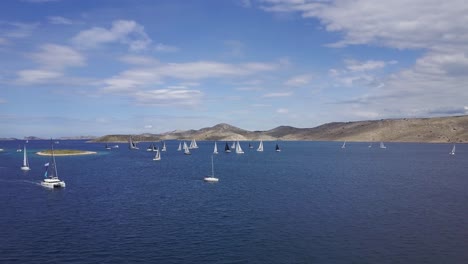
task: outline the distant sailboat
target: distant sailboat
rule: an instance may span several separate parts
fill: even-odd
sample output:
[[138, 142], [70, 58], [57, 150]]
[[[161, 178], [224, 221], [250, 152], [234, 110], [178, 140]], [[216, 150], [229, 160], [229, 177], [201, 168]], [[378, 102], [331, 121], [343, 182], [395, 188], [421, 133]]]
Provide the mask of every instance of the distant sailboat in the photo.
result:
[[131, 136], [129, 138], [129, 149], [134, 150], [140, 149], [136, 146], [136, 143], [134, 143]]
[[155, 146], [153, 142], [149, 147], [148, 145], [147, 151], [152, 152], [153, 152], [157, 151]]
[[66, 186], [64, 181], [61, 181], [58, 177], [57, 168], [54, 154], [53, 145], [52, 143], [51, 150], [51, 157], [49, 162], [44, 165], [46, 167], [46, 171], [44, 175], [45, 179], [41, 182], [41, 185], [48, 188], [61, 188]]
[[18, 148], [16, 151], [17, 152], [22, 152], [23, 151], [20, 147], [19, 145]]
[[249, 141], [249, 149], [253, 149], [253, 147]]
[[159, 150], [159, 146], [156, 150], [156, 154], [154, 158], [153, 159], [154, 161], [158, 161], [161, 160], [161, 155]]
[[190, 144], [189, 149], [194, 149], [198, 148], [198, 146], [195, 140], [196, 139], [193, 139]]
[[380, 142], [380, 148], [382, 149], [386, 149], [386, 147], [383, 142]]
[[452, 149], [450, 153], [449, 154], [451, 155], [455, 155], [456, 148], [455, 144], [454, 144]]
[[21, 168], [21, 170], [25, 171], [29, 171], [30, 170], [29, 165], [29, 164], [27, 156], [26, 146], [24, 144], [23, 159], [23, 164]]
[[213, 154], [218, 154], [217, 145], [217, 144], [215, 141], [214, 147]]
[[187, 145], [185, 141], [183, 144], [184, 154], [187, 155], [191, 155], [191, 153], [188, 146]]
[[231, 151], [229, 146], [227, 142], [225, 144], [225, 153], [230, 153]]
[[235, 151], [237, 154], [244, 154], [244, 152], [241, 147], [239, 141], [237, 141]]
[[344, 141], [342, 146], [341, 147], [342, 149], [346, 148], [346, 141]]
[[371, 142], [368, 147], [368, 148], [372, 148], [372, 142]]
[[114, 145], [113, 148], [119, 148], [119, 145]]
[[177, 151], [181, 151], [182, 150], [182, 146], [180, 141], [179, 144]]
[[111, 146], [110, 148], [109, 146], [106, 142], [105, 149], [107, 150], [111, 150]]
[[204, 181], [211, 182], [218, 182], [219, 180], [219, 179], [215, 177], [214, 173], [214, 169], [213, 156], [211, 156], [212, 166], [212, 175], [205, 177], [204, 176]]
[[164, 152], [166, 151], [166, 145], [164, 141], [163, 144], [161, 151]]
[[281, 150], [278, 145], [277, 143], [275, 149], [276, 152], [280, 152]]
[[231, 149], [235, 149], [236, 147], [236, 142], [233, 142], [231, 146]]
[[263, 141], [261, 140], [257, 149], [258, 152], [263, 152]]

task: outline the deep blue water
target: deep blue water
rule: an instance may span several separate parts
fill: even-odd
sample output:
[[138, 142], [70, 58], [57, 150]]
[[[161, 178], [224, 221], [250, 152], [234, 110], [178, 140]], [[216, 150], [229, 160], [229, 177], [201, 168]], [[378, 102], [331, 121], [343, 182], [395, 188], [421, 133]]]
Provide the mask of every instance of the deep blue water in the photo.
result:
[[[28, 148], [31, 171], [25, 173], [19, 169], [23, 154], [15, 152], [20, 142], [4, 141], [0, 145], [6, 151], [0, 154], [0, 263], [468, 263], [468, 145], [458, 144], [456, 157], [448, 155], [451, 144], [418, 144], [386, 143], [388, 149], [368, 148], [366, 143], [347, 143], [347, 149], [341, 149], [341, 142], [280, 142], [283, 152], [274, 152], [274, 142], [265, 142], [265, 152], [261, 153], [251, 150], [243, 143], [244, 155], [220, 153], [214, 157], [215, 174], [221, 180], [214, 184], [202, 182], [203, 177], [211, 173], [211, 154], [214, 142], [198, 142], [200, 147], [190, 157], [176, 151], [179, 142], [167, 141], [168, 150], [159, 162], [152, 160], [154, 153], [146, 152], [147, 143], [141, 143], [139, 151], [130, 151], [125, 144], [120, 144], [120, 149], [104, 150], [103, 145], [78, 141], [62, 141], [55, 147], [98, 151], [97, 155], [56, 158], [60, 178], [68, 185], [63, 190], [49, 190], [38, 185], [43, 176], [43, 165], [49, 159], [32, 153], [49, 148], [49, 141], [29, 141]], [[218, 142], [218, 148], [223, 150], [224, 142]]]

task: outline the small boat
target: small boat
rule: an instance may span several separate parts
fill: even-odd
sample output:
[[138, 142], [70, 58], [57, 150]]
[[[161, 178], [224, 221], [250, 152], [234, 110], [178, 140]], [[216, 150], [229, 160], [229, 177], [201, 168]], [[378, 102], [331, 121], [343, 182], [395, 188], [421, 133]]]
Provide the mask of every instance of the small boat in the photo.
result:
[[231, 151], [229, 146], [227, 142], [226, 141], [225, 148], [225, 153], [230, 153]]
[[248, 145], [249, 149], [253, 149], [253, 147], [249, 141], [249, 147]]
[[456, 148], [455, 144], [454, 144], [452, 149], [450, 153], [449, 154], [451, 155], [455, 155]]
[[195, 139], [193, 139], [190, 144], [189, 149], [197, 149], [198, 147], [197, 143], [196, 143]]
[[187, 155], [191, 155], [191, 153], [188, 146], [187, 145], [185, 141], [183, 144], [184, 154]]
[[110, 148], [108, 144], [106, 144], [105, 147], [106, 150], [111, 150], [111, 146]]
[[380, 142], [380, 148], [382, 149], [386, 149], [386, 147], [383, 142]]
[[23, 154], [24, 152], [23, 159], [23, 164], [21, 168], [21, 170], [25, 171], [29, 171], [30, 169], [28, 160], [27, 155], [26, 147], [24, 144], [24, 149]]
[[263, 152], [263, 141], [261, 140], [257, 149], [258, 152]]
[[114, 145], [113, 148], [119, 148], [119, 145]]
[[147, 151], [150, 152], [155, 152], [156, 150], [156, 148], [153, 142], [149, 147], [148, 145]]
[[45, 164], [46, 170], [44, 176], [45, 178], [41, 183], [42, 186], [53, 189], [56, 188], [62, 188], [66, 186], [64, 181], [61, 181], [58, 177], [57, 168], [54, 154], [53, 145], [52, 143], [51, 150], [51, 154], [52, 154], [49, 162]]
[[166, 147], [166, 145], [164, 141], [163, 144], [161, 151], [164, 152], [167, 150]]
[[236, 147], [236, 142], [233, 142], [231, 146], [231, 149], [235, 149]]
[[153, 159], [154, 161], [158, 161], [161, 160], [161, 155], [159, 150], [159, 146], [156, 150], [156, 154], [154, 158]]
[[181, 151], [182, 150], [182, 146], [180, 141], [179, 144], [177, 151]]
[[23, 151], [20, 147], [20, 145], [16, 151], [17, 152], [22, 152]]
[[215, 141], [214, 147], [213, 154], [218, 154], [217, 145], [217, 144]]
[[133, 142], [131, 135], [129, 138], [129, 149], [134, 150], [138, 150], [139, 148], [137, 147], [135, 142]]
[[275, 149], [276, 152], [280, 152], [281, 150], [278, 145], [277, 143]]
[[219, 179], [215, 177], [214, 173], [214, 169], [213, 156], [211, 156], [212, 166], [212, 175], [205, 177], [204, 176], [204, 181], [209, 182], [218, 182], [219, 180]]
[[344, 141], [342, 146], [341, 147], [343, 150], [346, 146], [346, 141]]
[[372, 148], [372, 141], [368, 146], [368, 148]]
[[244, 154], [244, 152], [241, 147], [239, 141], [237, 141], [235, 151], [237, 154]]

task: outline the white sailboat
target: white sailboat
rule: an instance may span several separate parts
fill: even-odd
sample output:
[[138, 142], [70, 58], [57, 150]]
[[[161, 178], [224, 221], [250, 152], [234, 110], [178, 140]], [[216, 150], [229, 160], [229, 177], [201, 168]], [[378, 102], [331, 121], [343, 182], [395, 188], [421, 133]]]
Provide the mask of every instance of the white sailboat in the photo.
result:
[[261, 140], [257, 149], [258, 152], [263, 152], [263, 141]]
[[137, 150], [139, 149], [136, 145], [136, 143], [134, 143], [131, 136], [129, 138], [129, 149], [133, 150]]
[[382, 149], [386, 149], [386, 147], [383, 142], [380, 142], [380, 148]]
[[190, 144], [189, 149], [194, 149], [198, 148], [198, 146], [195, 140], [196, 139], [193, 139]]
[[66, 186], [64, 181], [61, 181], [58, 177], [57, 168], [54, 154], [53, 145], [52, 143], [51, 150], [51, 158], [49, 162], [45, 164], [46, 170], [45, 174], [44, 175], [45, 179], [41, 182], [41, 185], [48, 188], [62, 188]]
[[166, 145], [164, 141], [163, 144], [161, 151], [164, 152], [166, 151]]
[[451, 155], [455, 155], [456, 148], [455, 144], [454, 144], [452, 149], [450, 153], [449, 154]]
[[239, 141], [237, 141], [235, 148], [235, 152], [238, 154], [244, 154], [244, 152], [241, 147]]
[[236, 142], [233, 142], [231, 146], [231, 149], [235, 149], [236, 147]]
[[179, 144], [177, 151], [181, 151], [182, 150], [182, 146], [180, 141]]
[[346, 141], [344, 141], [342, 146], [341, 147], [342, 149], [346, 148]]
[[153, 159], [154, 161], [158, 161], [161, 160], [161, 155], [159, 150], [159, 146], [156, 150], [156, 154], [154, 158]]
[[27, 155], [26, 147], [24, 144], [24, 149], [23, 154], [24, 152], [23, 159], [23, 164], [21, 168], [21, 170], [25, 171], [29, 171], [30, 169], [28, 160]]
[[184, 154], [187, 155], [191, 155], [189, 148], [186, 143], [185, 141], [183, 144]]
[[212, 175], [205, 177], [204, 176], [204, 181], [211, 182], [218, 182], [219, 180], [219, 179], [215, 177], [214, 173], [214, 169], [213, 156], [211, 156], [212, 166]]
[[217, 146], [217, 142], [215, 142], [214, 147], [213, 154], [218, 154]]

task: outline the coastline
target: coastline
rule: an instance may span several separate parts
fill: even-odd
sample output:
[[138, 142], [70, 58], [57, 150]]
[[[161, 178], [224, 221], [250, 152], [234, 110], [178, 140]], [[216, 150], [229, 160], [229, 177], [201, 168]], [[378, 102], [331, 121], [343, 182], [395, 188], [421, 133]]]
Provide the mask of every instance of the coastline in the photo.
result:
[[[91, 151], [79, 151], [81, 152], [71, 153], [54, 153], [54, 156], [71, 156], [84, 155], [88, 155], [97, 154], [97, 152]], [[37, 155], [44, 156], [51, 156], [51, 154], [50, 153], [40, 152], [36, 152]]]

